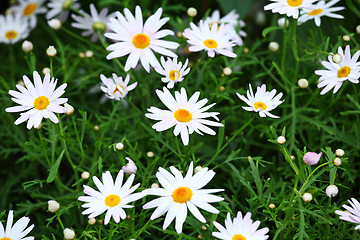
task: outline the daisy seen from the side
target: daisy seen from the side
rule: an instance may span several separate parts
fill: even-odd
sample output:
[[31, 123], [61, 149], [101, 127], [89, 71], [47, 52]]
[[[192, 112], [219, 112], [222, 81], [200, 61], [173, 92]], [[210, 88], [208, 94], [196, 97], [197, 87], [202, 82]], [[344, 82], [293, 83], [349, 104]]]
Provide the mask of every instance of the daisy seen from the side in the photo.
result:
[[333, 12], [339, 11], [344, 9], [346, 8], [341, 6], [337, 7], [331, 7], [334, 5], [340, 1], [341, 0], [334, 0], [327, 2], [323, 0], [322, 0], [317, 3], [311, 8], [306, 9], [302, 9], [301, 13], [302, 13], [298, 20], [299, 23], [303, 23], [309, 20], [314, 19], [316, 26], [320, 27], [321, 23], [321, 17], [325, 16], [333, 18], [341, 19], [345, 18], [343, 16], [335, 13]]
[[160, 61], [161, 61], [162, 66], [160, 67], [154, 67], [157, 72], [165, 77], [161, 78], [162, 82], [167, 83], [167, 88], [171, 89], [172, 88], [173, 88], [175, 83], [180, 82], [184, 79], [184, 76], [188, 74], [190, 70], [189, 66], [187, 69], [188, 62], [188, 58], [182, 66], [182, 62], [178, 62], [176, 56], [172, 59], [168, 57], [166, 61], [164, 57], [161, 57]]
[[198, 26], [191, 22], [190, 25], [190, 29], [188, 28], [184, 30], [183, 36], [187, 38], [187, 42], [192, 46], [188, 47], [190, 52], [196, 52], [206, 50], [209, 57], [214, 57], [215, 53], [224, 55], [230, 57], [235, 58], [237, 55], [230, 50], [235, 44], [231, 39], [236, 32], [234, 30], [230, 31], [226, 30], [231, 26], [228, 24], [221, 24], [219, 27], [217, 23], [213, 23], [210, 27], [208, 23], [201, 20]]
[[26, 237], [27, 234], [34, 228], [34, 224], [33, 224], [28, 227], [26, 226], [29, 224], [30, 220], [29, 218], [25, 216], [21, 218], [13, 225], [13, 210], [9, 210], [8, 216], [5, 229], [1, 221], [0, 222], [0, 239], [3, 240], [34, 240], [34, 236], [30, 236]]
[[335, 210], [335, 214], [339, 215], [339, 218], [345, 221], [346, 221], [358, 224], [355, 228], [355, 230], [356, 230], [360, 229], [360, 203], [354, 198], [350, 198], [352, 199], [347, 201], [350, 203], [350, 206], [343, 204], [345, 205], [341, 205], [348, 211]]
[[225, 219], [225, 227], [215, 221], [213, 221], [214, 226], [221, 232], [213, 232], [212, 235], [217, 238], [223, 240], [265, 240], [269, 238], [269, 236], [265, 234], [270, 230], [266, 227], [258, 230], [259, 224], [260, 226], [260, 221], [253, 222], [251, 218], [251, 213], [247, 212], [245, 216], [243, 217], [241, 212], [239, 211], [233, 221], [231, 220], [230, 213], [227, 214], [227, 219]]
[[137, 82], [134, 83], [128, 86], [129, 80], [130, 82], [130, 77], [128, 73], [124, 81], [123, 80], [121, 76], [118, 77], [114, 72], [111, 77], [113, 78], [108, 78], [101, 74], [100, 77], [101, 80], [104, 85], [105, 86], [101, 86], [101, 89], [106, 95], [109, 99], [114, 99], [118, 101], [126, 97], [129, 91], [133, 90], [137, 85]]
[[[157, 89], [156, 93], [159, 98], [169, 110], [163, 110], [152, 106], [146, 110], [150, 112], [145, 114], [147, 118], [160, 121], [152, 126], [157, 132], [163, 131], [175, 126], [173, 133], [176, 136], [181, 135], [181, 138], [184, 145], [188, 145], [189, 141], [189, 135], [195, 132], [203, 136], [203, 132], [212, 135], [216, 135], [216, 132], [207, 126], [223, 127], [223, 124], [219, 123], [218, 114], [218, 112], [205, 112], [216, 104], [214, 103], [204, 107], [208, 100], [206, 98], [199, 101], [200, 92], [195, 92], [188, 100], [186, 90], [182, 87], [180, 92], [175, 91], [175, 99], [168, 89], [164, 86], [163, 91]], [[208, 117], [213, 117], [216, 121], [207, 120]]]
[[[108, 24], [109, 19], [113, 17], [115, 15], [113, 14], [107, 15], [108, 11], [108, 9], [106, 8], [102, 9], [100, 13], [99, 14], [94, 5], [95, 4], [90, 4], [90, 11], [91, 15], [87, 13], [80, 9], [80, 14], [81, 12], [83, 16], [79, 16], [74, 14], [72, 14], [72, 18], [77, 22], [73, 22], [71, 25], [76, 28], [85, 30], [82, 34], [82, 36], [86, 37], [91, 35], [91, 41], [96, 42], [98, 39], [98, 32], [103, 34], [108, 31], [107, 22]], [[103, 39], [104, 39], [103, 35], [102, 35]]]
[[276, 90], [274, 88], [271, 92], [266, 91], [266, 86], [264, 83], [261, 87], [257, 87], [257, 92], [256, 90], [255, 96], [252, 89], [251, 84], [249, 84], [249, 90], [247, 90], [247, 98], [243, 95], [236, 93], [239, 98], [243, 101], [249, 105], [249, 107], [243, 106], [242, 108], [247, 111], [251, 111], [258, 112], [260, 116], [260, 117], [264, 117], [279, 118], [279, 117], [274, 115], [269, 112], [274, 109], [283, 102], [285, 101], [279, 99], [284, 95], [280, 92], [277, 96], [276, 94]]
[[188, 211], [189, 210], [195, 218], [204, 223], [206, 222], [206, 220], [197, 208], [200, 208], [214, 214], [218, 214], [220, 212], [209, 203], [219, 202], [225, 199], [224, 198], [211, 194], [225, 190], [221, 189], [201, 189], [215, 176], [215, 172], [205, 167], [193, 175], [193, 162], [191, 162], [184, 178], [180, 171], [172, 165], [170, 168], [171, 173], [160, 166], [156, 175], [156, 177], [163, 188], [152, 188], [144, 190], [143, 194], [161, 196], [147, 203], [142, 207], [145, 209], [156, 208], [150, 218], [152, 221], [167, 212], [163, 226], [164, 231], [171, 223], [175, 218], [175, 229], [179, 235], [182, 231], [183, 225], [187, 217]]
[[270, 10], [274, 13], [285, 14], [289, 17], [292, 17], [296, 19], [299, 17], [299, 10], [302, 9], [306, 8], [310, 8], [314, 5], [311, 4], [317, 0], [269, 0], [273, 2], [269, 4], [264, 7], [264, 10]]
[[160, 65], [160, 64], [155, 56], [153, 51], [166, 56], [175, 57], [175, 53], [169, 50], [178, 48], [179, 44], [175, 42], [160, 39], [169, 35], [174, 35], [173, 31], [167, 29], [159, 30], [169, 19], [168, 17], [164, 18], [161, 18], [162, 8], [160, 8], [143, 23], [142, 11], [140, 7], [136, 5], [135, 12], [135, 16], [133, 16], [129, 9], [125, 8], [124, 11], [124, 17], [120, 12], [116, 12], [117, 19], [115, 18], [111, 18], [108, 25], [111, 30], [115, 32], [111, 33], [105, 33], [105, 37], [117, 42], [108, 46], [106, 50], [113, 51], [106, 56], [107, 60], [128, 55], [124, 70], [128, 71], [132, 68], [136, 67], [139, 61], [147, 72], [150, 72], [150, 66], [154, 67]]
[[55, 18], [55, 17], [60, 19], [63, 23], [64, 22], [68, 19], [70, 12], [70, 8], [80, 9], [80, 3], [79, 5], [78, 0], [50, 0], [47, 6], [49, 9], [47, 13], [46, 14], [46, 19], [50, 20], [51, 19]]
[[59, 98], [63, 94], [67, 84], [65, 83], [60, 86], [56, 89], [57, 79], [50, 79], [50, 73], [46, 73], [43, 83], [40, 76], [37, 71], [33, 72], [34, 85], [26, 75], [23, 76], [23, 80], [25, 84], [25, 88], [19, 84], [15, 86], [19, 91], [10, 90], [9, 93], [12, 97], [11, 99], [20, 106], [9, 107], [4, 110], [7, 112], [21, 112], [19, 118], [13, 123], [16, 125], [28, 120], [27, 127], [29, 129], [39, 127], [43, 118], [49, 118], [52, 122], [56, 123], [60, 122], [54, 113], [66, 113], [66, 108], [61, 105], [67, 102], [68, 98]]
[[29, 24], [28, 26], [28, 21], [19, 14], [13, 15], [9, 14], [5, 16], [1, 15], [0, 16], [0, 42], [7, 44], [13, 44], [19, 41], [20, 40], [24, 39], [29, 35], [30, 29]]
[[10, 8], [15, 12], [15, 13], [20, 15], [24, 18], [29, 20], [29, 23], [31, 28], [35, 28], [35, 27], [37, 23], [37, 19], [36, 15], [46, 13], [47, 10], [46, 7], [41, 6], [44, 4], [45, 0], [19, 0], [17, 5], [16, 5]]
[[128, 204], [143, 197], [145, 195], [142, 193], [132, 193], [141, 185], [139, 183], [131, 187], [133, 183], [135, 177], [132, 173], [123, 185], [124, 174], [124, 170], [120, 170], [116, 176], [115, 183], [109, 170], [102, 174], [103, 183], [95, 176], [93, 176], [93, 180], [95, 184], [99, 191], [97, 191], [87, 185], [83, 185], [84, 189], [84, 193], [88, 196], [80, 196], [77, 200], [85, 202], [82, 207], [86, 209], [82, 212], [83, 215], [87, 215], [89, 214], [88, 218], [93, 218], [98, 216], [106, 211], [104, 222], [105, 225], [107, 225], [112, 217], [116, 223], [120, 222], [120, 219], [126, 219], [126, 213], [123, 208], [133, 208], [134, 206]]
[[345, 48], [345, 54], [343, 50], [340, 45], [338, 48], [338, 53], [341, 57], [341, 62], [335, 64], [332, 58], [332, 54], [328, 56], [329, 62], [323, 61], [320, 63], [328, 70], [316, 70], [315, 73], [320, 76], [319, 81], [318, 88], [324, 87], [320, 94], [322, 95], [334, 88], [333, 93], [335, 93], [339, 90], [343, 83], [347, 80], [355, 84], [359, 83], [360, 71], [360, 62], [357, 61], [360, 55], [360, 51], [359, 49], [351, 58], [350, 47], [348, 44]]

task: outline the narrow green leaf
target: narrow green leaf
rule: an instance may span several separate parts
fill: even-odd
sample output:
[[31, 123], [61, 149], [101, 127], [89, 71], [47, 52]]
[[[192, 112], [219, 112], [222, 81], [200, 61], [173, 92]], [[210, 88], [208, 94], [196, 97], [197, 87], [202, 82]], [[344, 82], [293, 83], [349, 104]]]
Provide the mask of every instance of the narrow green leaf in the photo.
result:
[[65, 149], [63, 149], [59, 156], [52, 167], [50, 169], [49, 175], [46, 181], [49, 183], [51, 183], [55, 178], [57, 174], [58, 170], [59, 167], [63, 156], [65, 152]]
[[279, 26], [271, 26], [266, 28], [265, 28], [262, 33], [262, 36], [265, 37], [271, 32], [275, 31], [276, 30], [280, 30], [283, 28]]
[[222, 123], [224, 126], [222, 127], [220, 127], [218, 135], [218, 141], [217, 150], [218, 152], [221, 147], [223, 142], [225, 129], [225, 124], [225, 120], [223, 120]]

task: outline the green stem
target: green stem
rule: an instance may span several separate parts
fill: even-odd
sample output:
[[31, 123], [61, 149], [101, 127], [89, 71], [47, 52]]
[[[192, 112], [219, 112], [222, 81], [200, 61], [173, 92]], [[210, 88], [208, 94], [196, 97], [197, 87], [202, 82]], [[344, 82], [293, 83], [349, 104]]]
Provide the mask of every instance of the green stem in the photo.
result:
[[73, 124], [77, 139], [81, 153], [81, 159], [79, 164], [78, 165], [79, 168], [81, 166], [83, 162], [85, 157], [83, 156], [85, 156], [84, 151], [79, 135], [76, 125], [75, 120], [73, 114], [72, 117], [71, 115]]
[[330, 164], [332, 164], [331, 160], [330, 162], [326, 162], [320, 165], [311, 172], [307, 178], [302, 186], [299, 191], [300, 194], [302, 194], [303, 189], [310, 180], [311, 176], [319, 169], [324, 166]]
[[152, 221], [150, 220], [148, 220], [148, 221], [137, 233], [135, 237], [135, 239], [138, 239], [140, 235]]
[[55, 213], [58, 221], [63, 231], [65, 228], [60, 217], [60, 214], [57, 212]]
[[53, 57], [50, 57], [50, 69], [51, 79], [53, 76]]
[[102, 47], [97, 45], [86, 39], [74, 33], [63, 26], [61, 29], [69, 35], [75, 38], [80, 41], [85, 43], [91, 45], [92, 48], [94, 49], [98, 49], [99, 51], [106, 52]]

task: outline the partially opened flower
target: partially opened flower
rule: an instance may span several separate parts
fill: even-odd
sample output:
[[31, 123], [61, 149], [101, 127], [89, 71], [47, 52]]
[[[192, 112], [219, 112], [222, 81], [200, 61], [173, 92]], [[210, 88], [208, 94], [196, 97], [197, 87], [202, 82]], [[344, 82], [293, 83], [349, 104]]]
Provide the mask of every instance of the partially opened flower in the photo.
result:
[[19, 118], [13, 123], [16, 125], [28, 120], [27, 127], [29, 129], [39, 127], [43, 118], [49, 118], [52, 122], [56, 123], [60, 122], [54, 113], [66, 113], [66, 108], [61, 105], [67, 102], [68, 98], [59, 98], [65, 92], [64, 90], [67, 86], [66, 82], [56, 89], [57, 79], [52, 78], [50, 81], [50, 74], [48, 73], [44, 76], [44, 81], [42, 82], [41, 78], [37, 71], [33, 71], [33, 76], [35, 87], [26, 75], [23, 76], [23, 80], [26, 86], [16, 85], [16, 87], [19, 91], [10, 90], [9, 94], [13, 97], [12, 100], [21, 105], [4, 109], [8, 112], [22, 112]]
[[124, 184], [123, 183], [124, 174], [123, 170], [120, 170], [116, 178], [115, 183], [109, 171], [102, 174], [103, 183], [95, 176], [93, 176], [93, 180], [95, 184], [99, 191], [97, 191], [87, 185], [83, 185], [85, 194], [90, 196], [80, 196], [77, 200], [87, 202], [81, 206], [87, 209], [82, 212], [83, 215], [91, 214], [87, 217], [92, 218], [96, 217], [105, 212], [106, 212], [104, 224], [107, 225], [112, 217], [117, 224], [121, 219], [126, 219], [126, 213], [123, 208], [133, 208], [134, 206], [128, 204], [139, 199], [143, 197], [143, 193], [133, 193], [141, 184], [139, 183], [131, 187], [135, 177], [134, 173], [128, 178]]
[[322, 95], [334, 88], [333, 93], [337, 92], [345, 81], [348, 80], [351, 82], [356, 84], [359, 83], [360, 71], [360, 62], [357, 61], [360, 55], [360, 49], [351, 58], [350, 48], [349, 44], [345, 48], [345, 54], [340, 45], [338, 48], [338, 53], [342, 59], [340, 63], [334, 63], [332, 56], [334, 55], [329, 55], [328, 58], [329, 62], [323, 61], [320, 63], [328, 70], [316, 70], [314, 74], [320, 75], [318, 88], [326, 87], [319, 93]]
[[25, 216], [21, 218], [13, 225], [13, 210], [9, 210], [8, 216], [5, 230], [1, 220], [0, 223], [0, 239], [3, 240], [34, 240], [34, 236], [30, 236], [26, 237], [27, 234], [34, 228], [33, 224], [27, 228], [28, 223], [29, 224], [30, 220], [29, 218]]
[[184, 145], [188, 145], [189, 141], [189, 134], [192, 134], [194, 131], [202, 135], [202, 131], [213, 136], [217, 133], [211, 129], [205, 125], [221, 127], [224, 125], [214, 121], [207, 120], [204, 118], [212, 117], [219, 122], [218, 116], [217, 118], [218, 112], [205, 112], [216, 104], [214, 103], [204, 107], [208, 100], [207, 98], [198, 101], [201, 92], [195, 92], [190, 99], [187, 99], [187, 95], [185, 89], [181, 87], [181, 92], [175, 91], [175, 98], [173, 97], [168, 89], [164, 86], [163, 91], [157, 89], [156, 92], [159, 98], [170, 110], [164, 110], [153, 107], [147, 109], [150, 113], [144, 114], [147, 118], [160, 121], [151, 127], [158, 131], [163, 131], [175, 126], [173, 133], [176, 137], [181, 133], [181, 138]]
[[188, 63], [188, 59], [186, 59], [186, 60], [183, 66], [182, 67], [182, 62], [177, 62], [177, 57], [172, 58], [174, 59], [169, 58], [165, 61], [166, 60], [162, 57], [161, 56], [161, 61], [162, 67], [155, 67], [155, 70], [160, 74], [166, 76], [160, 79], [163, 81], [161, 82], [168, 83], [166, 87], [170, 89], [173, 88], [175, 83], [180, 82], [184, 79], [184, 76], [188, 74], [191, 68], [187, 68]]
[[164, 37], [175, 33], [169, 29], [159, 30], [169, 19], [168, 17], [164, 18], [160, 18], [162, 13], [162, 8], [160, 8], [143, 23], [142, 11], [140, 7], [136, 5], [135, 12], [135, 18], [127, 8], [124, 9], [125, 17], [119, 12], [116, 12], [117, 19], [115, 18], [110, 19], [108, 26], [115, 33], [106, 33], [105, 37], [117, 42], [108, 46], [106, 50], [113, 51], [107, 55], [106, 59], [111, 59], [129, 55], [129, 56], [126, 62], [124, 70], [127, 71], [136, 67], [139, 61], [147, 72], [150, 72], [150, 65], [153, 67], [160, 65], [153, 52], [154, 51], [166, 56], [175, 57], [175, 53], [169, 50], [178, 48], [179, 44], [171, 41], [161, 40]]
[[55, 17], [60, 19], [64, 23], [67, 19], [70, 13], [70, 8], [74, 8], [76, 9], [80, 8], [80, 4], [76, 2], [79, 0], [50, 0], [50, 1], [47, 5], [49, 9], [49, 10], [46, 14], [46, 19], [51, 20], [49, 19], [55, 18]]
[[237, 32], [233, 31], [228, 31], [230, 24], [221, 24], [219, 27], [217, 23], [213, 23], [210, 27], [208, 23], [201, 20], [198, 26], [191, 22], [190, 25], [191, 29], [188, 28], [184, 30], [183, 36], [185, 36], [188, 40], [186, 41], [190, 44], [189, 51], [192, 52], [196, 52], [206, 50], [209, 57], [214, 57], [215, 53], [224, 55], [230, 57], [235, 58], [237, 55], [233, 52], [229, 50], [236, 44], [231, 40], [233, 36]]
[[[111, 14], [107, 16], [108, 10], [107, 8], [102, 9], [100, 13], [99, 14], [94, 5], [95, 4], [90, 4], [90, 11], [91, 15], [87, 13], [82, 10], [78, 11], [83, 15], [81, 16], [77, 16], [79, 15], [72, 14], [72, 18], [77, 22], [75, 22], [71, 24], [73, 27], [85, 30], [82, 34], [82, 36], [86, 37], [91, 35], [91, 41], [96, 42], [98, 39], [98, 32], [103, 33], [107, 32], [108, 28], [107, 29], [107, 24], [110, 18], [112, 18], [114, 14]], [[102, 34], [103, 40], [104, 38]]]
[[[223, 23], [230, 25], [227, 29], [227, 31], [231, 34], [232, 30], [236, 32], [236, 28], [239, 27], [243, 28], [245, 26], [245, 22], [241, 20], [239, 20], [239, 14], [234, 10], [233, 10], [223, 17], [221, 19], [220, 15], [220, 11], [219, 10], [215, 10], [212, 14], [205, 19], [205, 22], [210, 25], [211, 27], [213, 23], [217, 23], [219, 25]], [[246, 37], [247, 35], [244, 31], [240, 30], [236, 33], [238, 34], [233, 34], [232, 38], [230, 39], [233, 41], [239, 46], [243, 45], [243, 41], [241, 37]]]
[[269, 4], [264, 7], [264, 10], [270, 10], [274, 13], [286, 14], [288, 17], [292, 17], [296, 19], [299, 17], [299, 10], [305, 8], [310, 8], [314, 5], [311, 4], [317, 0], [270, 0], [270, 1], [274, 2]]
[[137, 82], [134, 83], [128, 86], [129, 80], [130, 82], [130, 77], [128, 73], [127, 75], [124, 81], [123, 81], [121, 76], [118, 77], [114, 72], [113, 75], [112, 73], [113, 78], [106, 78], [102, 73], [100, 76], [101, 81], [103, 82], [104, 86], [101, 86], [101, 89], [106, 95], [109, 99], [114, 99], [118, 101], [126, 97], [129, 91], [133, 90], [137, 85]]
[[266, 91], [266, 86], [264, 83], [261, 87], [257, 87], [257, 92], [256, 90], [255, 96], [252, 90], [251, 84], [249, 84], [249, 90], [247, 90], [247, 98], [243, 95], [238, 94], [237, 92], [237, 96], [243, 101], [249, 105], [249, 107], [242, 107], [244, 110], [258, 112], [261, 118], [262, 117], [266, 117], [266, 116], [274, 118], [280, 118], [270, 113], [270, 111], [274, 109], [283, 102], [285, 101], [279, 99], [284, 95], [280, 92], [277, 96], [276, 94], [276, 90], [274, 89], [270, 92]]
[[270, 238], [266, 233], [270, 230], [266, 227], [258, 230], [259, 224], [260, 226], [260, 221], [253, 222], [251, 218], [251, 213], [247, 212], [244, 218], [239, 210], [236, 217], [232, 221], [230, 217], [230, 213], [227, 214], [227, 219], [225, 219], [225, 229], [222, 225], [215, 221], [213, 221], [214, 226], [221, 232], [213, 232], [212, 235], [218, 239], [227, 240], [264, 240]]
[[30, 29], [29, 24], [28, 26], [28, 21], [19, 14], [15, 15], [8, 14], [7, 16], [0, 15], [0, 43], [13, 44], [19, 41], [20, 40], [24, 39], [29, 35]]
[[31, 29], [32, 28], [36, 28], [35, 27], [37, 23], [37, 19], [36, 15], [45, 13], [47, 10], [46, 8], [42, 6], [44, 4], [45, 0], [19, 0], [17, 5], [16, 5], [10, 8], [15, 12], [15, 13], [21, 15], [24, 19], [28, 19], [30, 24]]
[[358, 224], [355, 228], [355, 230], [356, 230], [360, 229], [360, 204], [355, 198], [351, 198], [351, 200], [348, 200], [351, 206], [345, 205], [346, 204], [342, 205], [347, 211], [343, 211], [337, 210], [336, 209], [335, 214], [338, 214], [342, 220]]
[[320, 27], [321, 23], [321, 16], [325, 16], [333, 18], [343, 19], [344, 17], [340, 15], [333, 12], [339, 11], [345, 9], [345, 7], [331, 7], [334, 5], [341, 0], [334, 0], [327, 2], [323, 0], [322, 0], [317, 3], [311, 8], [306, 9], [302, 9], [302, 13], [304, 14], [300, 16], [298, 20], [299, 23], [303, 23], [309, 20], [314, 19], [316, 26]]
[[205, 167], [193, 175], [193, 162], [191, 162], [185, 177], [183, 177], [180, 171], [176, 168], [172, 166], [170, 167], [171, 173], [160, 167], [159, 168], [156, 176], [163, 188], [152, 188], [142, 191], [147, 195], [161, 196], [147, 203], [142, 207], [146, 209], [157, 207], [149, 219], [153, 220], [167, 212], [163, 226], [164, 231], [171, 223], [175, 218], [175, 229], [179, 235], [182, 231], [183, 225], [187, 217], [188, 211], [189, 210], [195, 218], [204, 223], [206, 222], [206, 220], [197, 208], [203, 209], [214, 214], [218, 214], [219, 211], [208, 203], [219, 202], [225, 199], [211, 194], [225, 190], [221, 189], [201, 189], [215, 176], [215, 172]]

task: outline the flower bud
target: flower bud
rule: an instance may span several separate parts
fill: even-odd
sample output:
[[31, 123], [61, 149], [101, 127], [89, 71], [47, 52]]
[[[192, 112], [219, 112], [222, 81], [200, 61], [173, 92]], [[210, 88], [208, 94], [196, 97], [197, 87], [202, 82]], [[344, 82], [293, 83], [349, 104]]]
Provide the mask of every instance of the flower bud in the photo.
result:
[[101, 33], [105, 32], [107, 28], [106, 24], [105, 24], [102, 22], [95, 22], [92, 24], [92, 28], [95, 32], [99, 32]]
[[99, 127], [100, 126], [96, 125], [93, 127], [94, 131], [99, 131]]
[[204, 168], [201, 166], [196, 166], [194, 170], [194, 173], [196, 173], [202, 170]]
[[66, 228], [65, 228], [63, 232], [64, 234], [64, 238], [67, 240], [71, 240], [75, 238], [75, 233], [72, 229]]
[[277, 143], [281, 145], [285, 143], [286, 141], [285, 137], [283, 136], [279, 136], [277, 139]]
[[43, 124], [41, 121], [40, 124], [37, 126], [34, 125], [34, 127], [36, 130], [40, 130], [43, 126]]
[[132, 175], [130, 174], [135, 174], [137, 170], [137, 168], [134, 162], [128, 157], [124, 158], [128, 160], [128, 162], [124, 167], [123, 165], [122, 169], [126, 174]]
[[245, 54], [249, 53], [249, 48], [245, 47], [243, 50], [243, 51]]
[[147, 156], [150, 158], [154, 157], [154, 153], [150, 151], [148, 153], [147, 151]]
[[86, 171], [85, 171], [81, 174], [81, 178], [84, 180], [86, 180], [90, 178], [90, 173]]
[[94, 225], [96, 223], [96, 219], [94, 218], [90, 218], [88, 221], [89, 226], [90, 225]]
[[335, 197], [338, 193], [339, 191], [337, 186], [335, 185], [328, 185], [326, 189], [326, 195], [329, 197]]
[[286, 28], [289, 27], [289, 20], [284, 19], [286, 18], [281, 18], [279, 19], [278, 20], [278, 25], [283, 28], [284, 28], [285, 24], [286, 21]]
[[334, 54], [332, 58], [333, 62], [337, 64], [339, 64], [342, 60], [342, 56], [339, 54]]
[[177, 37], [182, 38], [183, 36], [182, 32], [177, 32]]
[[263, 10], [260, 10], [256, 12], [255, 16], [255, 20], [256, 24], [260, 25], [260, 26], [265, 24], [266, 22], [266, 16]]
[[85, 53], [81, 52], [79, 54], [80, 59], [81, 58], [85, 58]]
[[350, 36], [348, 35], [343, 35], [343, 37], [342, 37], [344, 41], [350, 41]]
[[22, 50], [26, 53], [28, 53], [32, 51], [33, 50], [33, 46], [32, 42], [25, 40], [22, 44]]
[[74, 109], [70, 104], [66, 103], [65, 102], [64, 106], [66, 109], [66, 110], [65, 114], [69, 116], [73, 114], [74, 113]]
[[336, 156], [340, 157], [344, 156], [345, 153], [343, 149], [337, 149], [335, 152]]
[[228, 76], [232, 74], [232, 69], [228, 67], [225, 67], [223, 70], [223, 74]]
[[72, 6], [73, 2], [73, 0], [65, 0], [64, 2], [63, 0], [62, 10], [67, 10]]
[[195, 8], [191, 7], [189, 8], [188, 8], [187, 12], [188, 16], [193, 17], [195, 17], [197, 14], [197, 10]]
[[295, 160], [295, 156], [291, 155], [290, 158], [291, 160]]
[[57, 212], [60, 208], [60, 205], [57, 201], [53, 200], [49, 200], [48, 203], [48, 210], [53, 213]]
[[25, 84], [23, 80], [19, 80], [17, 83], [17, 84], [22, 86], [25, 87]]
[[334, 165], [338, 167], [341, 166], [342, 162], [342, 160], [340, 158], [336, 157], [333, 161]]
[[45, 76], [48, 72], [50, 75], [51, 71], [50, 68], [44, 67], [46, 68], [43, 68], [42, 72]]
[[318, 153], [312, 152], [306, 152], [308, 153], [304, 154], [303, 158], [304, 162], [308, 165], [314, 165], [318, 163], [322, 155], [322, 153], [316, 154]]
[[276, 42], [270, 42], [268, 48], [271, 52], [277, 52], [279, 49], [279, 44]]
[[308, 202], [312, 201], [312, 197], [313, 198], [311, 193], [304, 193], [302, 197], [305, 202]]
[[271, 203], [270, 202], [269, 207], [270, 209], [274, 209], [276, 207], [275, 204]]
[[203, 224], [201, 228], [203, 228], [201, 229], [205, 231], [206, 230], [207, 230], [206, 226], [204, 225]]
[[93, 57], [94, 53], [93, 55], [93, 51], [89, 50], [85, 52], [85, 56], [88, 58], [89, 58]]
[[219, 89], [220, 92], [224, 92], [225, 91], [225, 87], [224, 86], [220, 86]]
[[301, 88], [307, 88], [308, 86], [308, 81], [307, 80], [302, 78], [303, 79], [299, 79], [298, 82], [298, 86]]
[[153, 183], [151, 186], [151, 188], [160, 188], [159, 184], [157, 183]]
[[60, 20], [55, 18], [52, 19], [47, 22], [50, 27], [55, 30], [59, 30], [62, 26], [62, 24]]
[[117, 144], [116, 142], [115, 148], [119, 151], [120, 151], [124, 148], [124, 144], [120, 142], [118, 142]]
[[52, 57], [54, 57], [57, 53], [56, 48], [55, 50], [54, 46], [49, 46], [47, 50], [46, 51], [47, 56]]
[[359, 24], [356, 28], [357, 35], [358, 34], [360, 34], [360, 26]]

